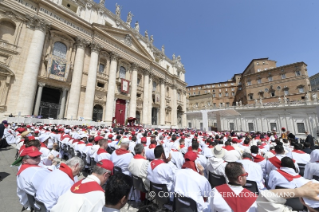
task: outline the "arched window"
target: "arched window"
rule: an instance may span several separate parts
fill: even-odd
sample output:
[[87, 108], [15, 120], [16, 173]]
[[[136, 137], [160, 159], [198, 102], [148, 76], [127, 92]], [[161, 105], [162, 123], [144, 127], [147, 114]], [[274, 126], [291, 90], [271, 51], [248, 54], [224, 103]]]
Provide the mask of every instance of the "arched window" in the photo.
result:
[[126, 70], [122, 65], [120, 68], [119, 77], [125, 79], [126, 77]]
[[14, 22], [7, 20], [0, 20], [0, 39], [4, 40], [8, 42], [12, 43], [14, 39], [14, 37], [16, 26]]
[[66, 58], [67, 50], [67, 46], [64, 44], [60, 42], [55, 42], [54, 45], [53, 49], [53, 53], [52, 54], [56, 56], [64, 59]]

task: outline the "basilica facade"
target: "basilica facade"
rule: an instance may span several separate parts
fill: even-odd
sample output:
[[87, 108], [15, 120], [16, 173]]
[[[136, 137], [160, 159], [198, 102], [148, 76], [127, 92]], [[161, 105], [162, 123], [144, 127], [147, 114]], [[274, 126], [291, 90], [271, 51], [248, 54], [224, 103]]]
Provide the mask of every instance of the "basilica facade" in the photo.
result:
[[103, 0], [99, 3], [83, 0], [74, 1], [68, 0], [0, 0], [0, 117], [5, 117], [10, 115], [22, 117], [29, 116], [39, 116], [43, 118], [102, 121], [109, 125], [113, 123], [125, 124], [128, 118], [136, 118], [137, 123], [156, 126], [186, 127], [186, 93], [185, 70], [180, 57], [174, 55], [169, 59], [165, 54], [165, 47], [157, 48], [153, 45], [154, 39], [153, 35], [149, 36], [147, 31], [141, 35], [139, 31], [139, 23], [131, 24], [133, 15], [130, 11], [124, 22], [121, 18], [121, 5], [116, 5], [115, 14], [106, 8]]

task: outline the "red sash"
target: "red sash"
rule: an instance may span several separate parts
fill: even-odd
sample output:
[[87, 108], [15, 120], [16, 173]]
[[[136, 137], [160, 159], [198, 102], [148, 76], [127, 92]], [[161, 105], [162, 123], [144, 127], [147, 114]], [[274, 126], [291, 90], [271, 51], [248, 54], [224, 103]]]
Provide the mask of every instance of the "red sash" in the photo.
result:
[[158, 165], [159, 165], [163, 163], [164, 163], [164, 161], [157, 159], [153, 160], [151, 163], [151, 167], [153, 171]]
[[24, 164], [22, 165], [21, 166], [17, 174], [18, 177], [25, 169], [26, 169], [30, 167], [41, 167], [37, 165]]
[[84, 183], [82, 183], [83, 180], [80, 181], [74, 184], [71, 188], [71, 192], [74, 193], [79, 194], [83, 194], [95, 191], [99, 191], [104, 192], [104, 191], [100, 185], [95, 181]]
[[65, 139], [66, 138], [70, 138], [71, 140], [71, 137], [67, 134], [63, 134], [65, 135], [61, 135], [61, 141]]
[[298, 153], [301, 154], [306, 154], [306, 153], [300, 150], [293, 150], [292, 152]]
[[74, 181], [74, 179], [72, 171], [66, 164], [62, 163], [60, 165], [60, 169], [59, 170], [65, 173], [69, 176], [72, 181]]
[[281, 160], [280, 160], [275, 156], [273, 157], [269, 159], [268, 159], [275, 167], [279, 169], [281, 166]]
[[250, 147], [249, 146], [249, 144], [242, 144], [242, 146]]
[[223, 148], [228, 151], [235, 150], [235, 148], [229, 145], [228, 145], [224, 147]]
[[277, 153], [273, 150], [271, 150], [269, 151], [275, 155]]
[[134, 156], [134, 159], [145, 159], [145, 157], [141, 156], [143, 155], [137, 154]]
[[88, 144], [85, 145], [87, 146], [93, 146], [93, 144], [92, 143], [88, 143]]
[[115, 150], [115, 151], [117, 155], [122, 155], [127, 153], [131, 153], [127, 150], [122, 149], [119, 149]]
[[277, 171], [283, 176], [290, 182], [294, 179], [296, 179], [302, 177], [300, 175], [296, 175], [294, 176], [287, 173], [282, 170], [278, 169]]
[[73, 145], [75, 143], [78, 142], [80, 141], [78, 139], [74, 139], [72, 142]]
[[225, 184], [215, 187], [217, 191], [218, 191], [229, 206], [234, 212], [244, 212], [246, 211], [253, 205], [257, 198], [257, 196], [255, 195], [250, 191], [245, 188], [238, 194], [240, 195], [236, 195], [232, 190], [227, 184]]
[[81, 144], [85, 144], [85, 142], [81, 141], [80, 142], [79, 140], [78, 145]]
[[257, 156], [253, 156], [254, 160], [254, 162], [258, 162], [257, 163], [262, 161], [265, 159], [260, 155], [255, 155]]
[[43, 142], [39, 142], [41, 143], [41, 148], [47, 148], [47, 147]]
[[154, 149], [156, 146], [156, 144], [150, 144], [149, 147], [149, 149]]
[[97, 152], [97, 155], [104, 153], [107, 153], [105, 149], [99, 148]]

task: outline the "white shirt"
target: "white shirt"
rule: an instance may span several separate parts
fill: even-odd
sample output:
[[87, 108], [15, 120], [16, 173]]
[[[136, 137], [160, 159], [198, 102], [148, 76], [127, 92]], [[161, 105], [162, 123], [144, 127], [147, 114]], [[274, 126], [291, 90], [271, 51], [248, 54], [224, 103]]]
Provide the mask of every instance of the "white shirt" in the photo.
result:
[[126, 153], [121, 155], [117, 155], [115, 149], [112, 154], [110, 160], [113, 162], [114, 166], [117, 166], [121, 168], [123, 174], [130, 175], [128, 168], [130, 162], [133, 157], [132, 153]]
[[171, 161], [178, 169], [182, 169], [181, 168], [185, 161], [184, 157], [182, 153], [178, 151], [176, 151], [178, 152], [174, 151], [169, 152], [171, 153], [171, 159], [170, 163]]
[[150, 149], [147, 145], [145, 148], [145, 155], [148, 160], [154, 160], [155, 159], [154, 150], [156, 148]]
[[37, 192], [36, 199], [43, 203], [49, 211], [57, 202], [59, 197], [63, 195], [64, 193], [70, 189], [75, 182], [64, 172], [60, 170], [55, 170], [49, 174], [43, 181], [38, 191]]
[[28, 201], [26, 193], [31, 194], [33, 197], [38, 190], [39, 189], [42, 182], [47, 176], [50, 172], [48, 169], [40, 167], [29, 167], [21, 172], [17, 177], [17, 194], [20, 200], [20, 203], [24, 206], [28, 206]]
[[[289, 181], [282, 175], [277, 171], [276, 170], [272, 170], [269, 175], [268, 185], [270, 188], [271, 189], [275, 189], [276, 186], [278, 186], [286, 188], [294, 188], [298, 187], [297, 185], [304, 184], [301, 182], [304, 182], [304, 178], [302, 177], [296, 178], [291, 181]], [[297, 176], [298, 174], [291, 168], [284, 167], [280, 167], [280, 171], [281, 170], [293, 176]]]
[[291, 154], [292, 152], [292, 157], [297, 163], [306, 164], [310, 161], [310, 155], [306, 153], [300, 153], [302, 154], [292, 151]]
[[163, 163], [155, 167], [153, 171], [151, 167], [151, 163], [150, 163], [147, 170], [147, 179], [152, 182], [158, 184], [166, 184], [169, 192], [173, 192], [174, 190], [174, 181], [175, 173], [177, 170], [177, 168], [175, 166], [168, 163]]
[[197, 204], [197, 209], [199, 212], [204, 211], [209, 211], [209, 202], [204, 202], [203, 197], [209, 197], [211, 190], [211, 186], [207, 179], [203, 176], [191, 169], [185, 168], [187, 169], [181, 169], [176, 171], [174, 182], [175, 188], [175, 192], [186, 197], [188, 197], [194, 200]]
[[305, 167], [304, 174], [304, 178], [309, 179], [309, 180], [313, 179], [313, 177], [314, 175], [319, 176], [319, 163], [317, 162], [312, 162], [314, 163], [309, 162]]
[[[82, 194], [72, 193], [70, 189], [62, 195], [58, 200], [57, 204], [49, 211], [52, 212], [62, 212], [66, 211], [71, 212], [97, 212], [102, 211], [103, 206], [105, 205], [105, 201], [104, 192], [100, 191], [93, 191], [86, 193]], [[90, 174], [87, 178], [82, 181], [82, 183], [85, 183], [95, 181], [99, 184], [100, 184], [100, 180], [95, 176]]]
[[229, 162], [233, 162], [237, 161], [241, 159], [241, 155], [240, 154], [237, 150], [233, 150], [229, 151], [225, 150], [225, 154], [223, 158], [225, 161]]
[[149, 190], [150, 188], [150, 183], [148, 179], [147, 178], [147, 169], [149, 165], [150, 162], [148, 160], [144, 159], [136, 159], [132, 158], [129, 164], [128, 169], [130, 173], [141, 178], [142, 178], [143, 181], [146, 189]]
[[[217, 190], [216, 188], [213, 188], [211, 198], [210, 196], [211, 201], [210, 199], [211, 212], [233, 212], [233, 211], [227, 203], [222, 196]], [[241, 186], [237, 186], [229, 185], [228, 183], [228, 185], [235, 194], [238, 195], [244, 188]], [[256, 200], [252, 205], [247, 211], [248, 212], [257, 212], [257, 207]]]
[[225, 177], [226, 181], [227, 183], [228, 181], [228, 180], [225, 173], [225, 168], [227, 164], [227, 162], [223, 162], [225, 161], [221, 158], [217, 158], [214, 157], [210, 158], [208, 160], [207, 170], [212, 173], [216, 175], [223, 176]]
[[245, 170], [248, 174], [247, 180], [254, 181], [256, 182], [259, 189], [260, 190], [264, 189], [263, 176], [263, 172], [261, 166], [248, 159], [243, 159], [236, 162], [242, 163]]

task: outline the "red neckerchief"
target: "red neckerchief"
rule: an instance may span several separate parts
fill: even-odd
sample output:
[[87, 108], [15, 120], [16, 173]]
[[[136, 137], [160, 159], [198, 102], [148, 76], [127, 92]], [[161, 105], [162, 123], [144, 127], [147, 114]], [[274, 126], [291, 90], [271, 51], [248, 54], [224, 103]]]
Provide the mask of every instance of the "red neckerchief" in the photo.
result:
[[231, 194], [229, 195], [222, 195], [223, 198], [229, 206], [234, 212], [243, 212], [248, 210], [256, 200], [258, 196], [253, 193], [245, 188], [238, 194], [240, 195], [236, 195], [233, 191], [227, 184], [225, 184], [215, 187], [217, 191], [221, 194]]
[[37, 165], [26, 164], [25, 164], [21, 165], [21, 166], [17, 174], [18, 177], [25, 169], [26, 169], [30, 167], [41, 167]]
[[258, 162], [257, 163], [262, 161], [265, 159], [260, 155], [255, 155], [257, 156], [253, 156], [254, 160], [254, 162]]
[[65, 134], [62, 136], [61, 134], [61, 140], [60, 138], [61, 141], [65, 139], [66, 138], [70, 138], [70, 139], [72, 138], [68, 135], [70, 134]]
[[296, 176], [291, 175], [288, 173], [280, 169], [276, 170], [290, 182], [294, 179], [300, 178], [302, 176], [298, 175], [294, 175]]
[[180, 147], [181, 149], [185, 147], [185, 145], [180, 145]]
[[97, 152], [97, 155], [99, 155], [103, 153], [107, 153], [105, 149], [101, 148], [99, 148]]
[[179, 151], [175, 149], [171, 149], [171, 151], [175, 152], [179, 152]]
[[115, 150], [115, 151], [117, 155], [122, 155], [130, 152], [127, 150], [122, 149], [119, 149]]
[[185, 162], [182, 167], [182, 169], [189, 168], [198, 173], [199, 173], [196, 168], [195, 162], [193, 161], [185, 161]]
[[242, 144], [242, 146], [246, 146], [249, 147], [249, 144]]
[[141, 156], [143, 155], [137, 154], [134, 156], [134, 159], [145, 159], [145, 157]]
[[228, 151], [234, 150], [236, 149], [232, 146], [228, 145], [224, 147], [223, 148]]
[[60, 166], [59, 170], [67, 174], [72, 181], [74, 182], [74, 179], [72, 171], [70, 168], [70, 167], [63, 163], [61, 163]]
[[277, 153], [273, 150], [270, 150], [271, 153], [275, 154]]
[[273, 157], [268, 159], [275, 167], [279, 169], [281, 166], [281, 160], [280, 160], [275, 156]]
[[292, 152], [298, 153], [301, 154], [306, 154], [306, 153], [300, 150], [293, 150]]
[[75, 139], [72, 141], [72, 145], [73, 144], [80, 141], [81, 140]]
[[147, 146], [146, 143], [143, 143], [141, 142], [145, 148]]
[[207, 147], [211, 149], [215, 147], [210, 145]]
[[[192, 147], [190, 147], [192, 146], [188, 147], [188, 151], [193, 151]], [[198, 151], [198, 153], [202, 151], [199, 147], [197, 151]]]
[[81, 180], [73, 185], [70, 189], [72, 193], [81, 194], [83, 194], [95, 191], [99, 191], [104, 192], [104, 191], [100, 185], [95, 181], [88, 182], [86, 183], [82, 183], [83, 180]]
[[165, 162], [159, 159], [154, 159], [156, 160], [151, 161], [151, 167], [153, 171], [158, 165], [159, 165], [163, 163], [165, 163]]
[[81, 141], [80, 142], [79, 140], [78, 145], [81, 144], [85, 144], [85, 142]]
[[149, 147], [149, 149], [154, 149], [156, 146], [156, 144], [150, 144]]
[[92, 143], [88, 143], [88, 144], [85, 145], [87, 146], [93, 146], [93, 144]]
[[47, 147], [43, 142], [39, 142], [41, 143], [41, 148], [47, 148]]

